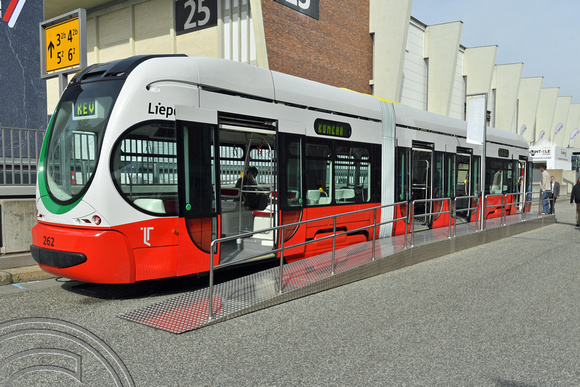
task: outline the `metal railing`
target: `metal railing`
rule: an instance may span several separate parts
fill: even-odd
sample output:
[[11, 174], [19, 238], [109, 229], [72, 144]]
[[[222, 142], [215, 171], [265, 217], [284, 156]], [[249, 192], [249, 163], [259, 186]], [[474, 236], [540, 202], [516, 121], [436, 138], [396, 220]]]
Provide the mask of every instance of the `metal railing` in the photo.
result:
[[[436, 215], [445, 214], [449, 214], [449, 237], [451, 237], [451, 217], [452, 213], [451, 206], [451, 198], [435, 198], [433, 199], [416, 199], [411, 202], [412, 206], [411, 205], [412, 210], [411, 225], [410, 227], [411, 231], [411, 247], [414, 247], [414, 237], [415, 233], [414, 230], [415, 222], [415, 218], [420, 217], [430, 217]], [[415, 205], [422, 203], [435, 203], [437, 202], [441, 202], [441, 208], [443, 208], [443, 203], [448, 202], [448, 211], [429, 212], [422, 213], [419, 215], [415, 215]], [[406, 244], [406, 237], [405, 242]]]
[[[457, 200], [469, 200], [469, 203], [471, 203], [472, 199], [476, 199], [476, 203], [475, 207], [469, 206], [461, 209], [460, 211], [465, 211], [468, 215], [471, 211], [475, 211], [476, 216], [475, 220], [476, 228], [479, 223], [479, 216], [480, 214], [478, 210], [479, 206], [480, 196], [475, 195], [456, 197], [453, 200], [453, 217], [455, 220], [453, 230], [453, 237], [457, 236], [456, 235], [457, 217]], [[468, 221], [464, 223], [470, 223]]]
[[37, 169], [37, 165], [43, 140], [44, 140], [45, 130], [31, 129], [7, 128], [0, 128], [0, 186], [34, 186], [36, 183]]
[[[458, 200], [466, 200], [477, 199], [475, 207], [471, 206], [459, 209], [462, 211], [469, 211], [476, 210], [475, 223], [479, 218], [479, 207], [480, 197], [474, 195], [452, 198], [420, 199], [409, 202], [401, 202], [350, 212], [314, 219], [286, 224], [213, 240], [210, 246], [210, 261], [209, 282], [208, 317], [211, 322], [214, 316], [214, 274], [215, 270], [242, 263], [263, 255], [262, 251], [243, 260], [219, 265], [214, 265], [216, 247], [222, 243], [248, 237], [256, 234], [268, 232], [277, 232], [277, 235], [283, 235], [286, 228], [291, 228], [310, 223], [332, 220], [333, 224], [332, 235], [291, 245], [289, 248], [293, 248], [332, 239], [331, 276], [335, 275], [336, 253], [336, 238], [342, 236], [372, 229], [372, 237], [368, 239], [372, 242], [371, 260], [376, 260], [375, 244], [377, 232], [377, 227], [392, 224], [399, 221], [404, 221], [404, 249], [407, 249], [408, 233], [409, 228], [411, 233], [411, 247], [414, 247], [414, 208], [416, 203], [429, 202], [441, 202], [443, 207], [443, 203], [448, 202], [448, 210], [425, 213], [420, 214], [421, 217], [443, 214], [449, 214], [449, 231], [448, 238], [456, 237], [456, 220], [452, 228], [451, 218], [456, 219], [457, 208], [456, 204]], [[523, 205], [518, 212], [522, 212], [522, 221], [527, 204], [532, 202], [532, 191], [525, 194], [497, 194], [485, 196], [483, 204], [485, 213], [487, 214], [487, 197], [502, 196], [502, 204], [491, 205], [492, 209], [503, 205], [500, 217], [501, 227], [506, 225], [506, 215], [505, 206], [510, 205]], [[337, 232], [337, 218], [363, 213], [373, 211], [373, 224], [346, 231]], [[377, 223], [377, 211], [392, 209], [394, 211], [401, 205], [407, 205], [406, 215]], [[280, 252], [279, 257], [280, 262], [277, 289], [279, 293], [283, 294], [284, 262], [284, 236], [280, 240], [280, 247], [267, 252], [272, 253]], [[507, 195], [523, 196], [523, 200], [508, 203]]]

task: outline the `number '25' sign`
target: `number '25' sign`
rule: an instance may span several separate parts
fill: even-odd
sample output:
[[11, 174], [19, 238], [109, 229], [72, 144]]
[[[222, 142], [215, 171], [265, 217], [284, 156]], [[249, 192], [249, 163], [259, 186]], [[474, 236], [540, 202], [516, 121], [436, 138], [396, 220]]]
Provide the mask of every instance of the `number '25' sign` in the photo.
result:
[[217, 26], [217, 18], [218, 10], [217, 5], [218, 1], [214, 0], [178, 0], [175, 2], [176, 34], [182, 34], [200, 30], [206, 28]]
[[274, 0], [277, 2], [285, 5], [297, 11], [307, 15], [318, 20], [319, 18], [319, 0]]

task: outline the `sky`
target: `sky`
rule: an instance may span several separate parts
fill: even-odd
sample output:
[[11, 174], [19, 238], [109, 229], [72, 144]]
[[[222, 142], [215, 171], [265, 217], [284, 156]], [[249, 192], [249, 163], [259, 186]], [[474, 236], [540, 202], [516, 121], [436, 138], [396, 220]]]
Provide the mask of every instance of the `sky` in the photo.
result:
[[459, 21], [463, 21], [461, 43], [464, 47], [476, 47], [492, 45], [498, 45], [496, 64], [524, 63], [522, 77], [543, 76], [543, 87], [560, 87], [559, 96], [572, 96], [572, 103], [580, 103], [580, 0], [412, 0], [412, 10], [411, 15], [425, 24], [430, 25]]

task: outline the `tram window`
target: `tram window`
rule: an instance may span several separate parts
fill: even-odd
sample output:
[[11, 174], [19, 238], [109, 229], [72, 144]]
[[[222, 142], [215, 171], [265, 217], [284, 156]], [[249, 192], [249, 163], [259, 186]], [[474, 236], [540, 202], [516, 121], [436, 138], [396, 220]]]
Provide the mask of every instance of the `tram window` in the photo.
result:
[[470, 162], [471, 156], [467, 155], [456, 155], [456, 182], [455, 186], [456, 190], [456, 196], [458, 197], [471, 195], [470, 176], [469, 174], [470, 170]]
[[435, 152], [434, 156], [434, 160], [435, 166], [433, 173], [433, 188], [434, 192], [433, 193], [434, 197], [439, 198], [448, 197], [446, 187], [444, 183], [445, 182], [444, 175], [445, 170], [444, 167], [444, 161], [443, 154], [439, 152]]
[[527, 164], [527, 169], [526, 184], [527, 184], [526, 188], [526, 192], [530, 192], [532, 191], [533, 171], [533, 163], [530, 161], [528, 161]]
[[128, 202], [145, 212], [163, 215], [177, 215], [177, 188], [178, 184], [177, 163], [177, 150], [173, 125], [162, 122], [148, 122], [140, 124], [126, 132], [116, 144], [113, 150], [111, 162], [112, 174], [117, 189]]
[[366, 202], [370, 200], [371, 153], [368, 147], [348, 144], [342, 144], [337, 142], [336, 151], [334, 188], [334, 198], [336, 203], [345, 203]]
[[473, 156], [472, 159], [473, 165], [471, 169], [473, 177], [471, 181], [472, 196], [473, 195], [481, 195], [480, 184], [480, 159], [482, 159], [478, 156]]
[[253, 147], [250, 151], [249, 165], [257, 167], [259, 173], [257, 177], [257, 181], [258, 185], [267, 187], [268, 188], [272, 188], [276, 186], [274, 179], [277, 174], [277, 171], [272, 171], [273, 164], [272, 160], [276, 159], [275, 150], [263, 143], [257, 147]]
[[122, 83], [117, 81], [92, 83], [68, 87], [63, 94], [52, 121], [52, 133], [47, 143], [46, 172], [48, 187], [51, 197], [58, 202], [62, 204], [74, 202], [88, 188], [88, 184], [94, 173], [98, 160], [108, 118]]
[[511, 193], [515, 192], [515, 185], [513, 177], [514, 176], [513, 171], [514, 171], [513, 162], [511, 161], [496, 159], [487, 159], [486, 164], [486, 193], [494, 194]]
[[396, 162], [396, 166], [395, 170], [398, 171], [396, 179], [396, 192], [395, 194], [398, 201], [405, 201], [409, 200], [409, 169], [408, 164], [409, 156], [408, 154], [410, 150], [407, 148], [397, 148]]
[[282, 196], [280, 197], [286, 201], [282, 204], [291, 207], [301, 207], [302, 200], [301, 179], [301, 164], [302, 156], [300, 138], [292, 135], [286, 135], [281, 143], [283, 145], [281, 158], [283, 158], [280, 164], [282, 166], [281, 179], [283, 182], [280, 187], [286, 193], [286, 197]]
[[[183, 199], [180, 203], [180, 214], [184, 215], [186, 219], [208, 219], [216, 214], [216, 156], [214, 152], [215, 146], [215, 126], [195, 123], [186, 123], [182, 126], [178, 122], [178, 127], [183, 128], [183, 147], [182, 151], [183, 165], [183, 190]], [[192, 235], [190, 228], [190, 235], [196, 244], [205, 245], [210, 235], [199, 236], [200, 240], [196, 240], [197, 236]]]
[[305, 152], [306, 164], [307, 167], [303, 174], [306, 197], [306, 206], [326, 204], [330, 204], [331, 200], [330, 196], [332, 192], [332, 175], [331, 171], [332, 165], [332, 154], [329, 142], [315, 139], [308, 139]]
[[245, 151], [244, 148], [237, 144], [220, 144], [220, 181], [222, 186], [229, 186], [233, 187], [236, 183], [240, 176], [240, 175], [244, 168]]
[[445, 155], [445, 197], [456, 197], [456, 190], [455, 192], [456, 185], [454, 180], [455, 176], [455, 170], [454, 155], [447, 153]]

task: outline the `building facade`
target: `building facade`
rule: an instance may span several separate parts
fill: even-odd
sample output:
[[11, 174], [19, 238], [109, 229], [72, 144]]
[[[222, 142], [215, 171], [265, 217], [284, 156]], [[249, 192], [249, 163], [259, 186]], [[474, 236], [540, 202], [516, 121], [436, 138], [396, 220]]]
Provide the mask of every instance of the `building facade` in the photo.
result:
[[[411, 16], [412, 0], [363, 0], [354, 2], [346, 0], [128, 0], [111, 2], [107, 0], [45, 0], [45, 20], [78, 8], [87, 8], [88, 64], [103, 62], [140, 54], [180, 54], [219, 57], [242, 62], [328, 84], [378, 96], [417, 108], [460, 119], [466, 120], [470, 96], [484, 94], [488, 96], [488, 121], [490, 126], [524, 135], [531, 144], [547, 139], [562, 147], [574, 146], [573, 134], [580, 124], [580, 104], [571, 104], [571, 97], [559, 96], [557, 88], [542, 88], [542, 77], [522, 78], [523, 63], [496, 64], [497, 46], [465, 48], [461, 43], [462, 22], [458, 21], [429, 26]], [[56, 80], [48, 80], [47, 113], [51, 112], [58, 100], [58, 85]]]
[[39, 46], [38, 24], [43, 20], [43, 11], [42, 2], [36, 1], [15, 1], [1, 0], [0, 5], [0, 104], [2, 108], [0, 112], [0, 128], [8, 128], [45, 129], [47, 124], [46, 103], [46, 83], [40, 77], [40, 66], [38, 50]]

